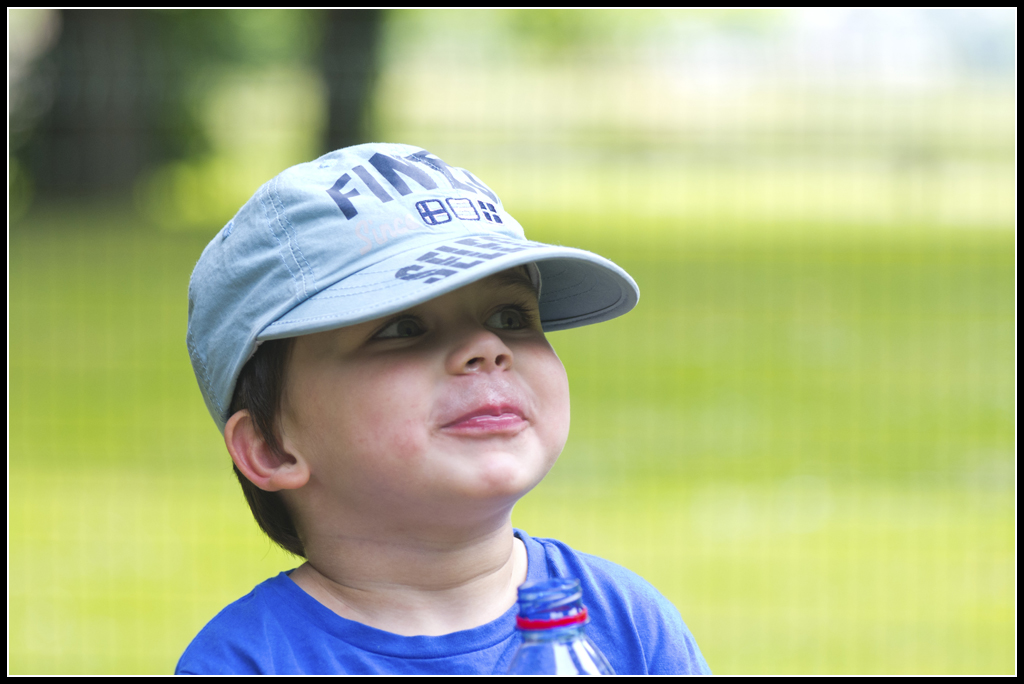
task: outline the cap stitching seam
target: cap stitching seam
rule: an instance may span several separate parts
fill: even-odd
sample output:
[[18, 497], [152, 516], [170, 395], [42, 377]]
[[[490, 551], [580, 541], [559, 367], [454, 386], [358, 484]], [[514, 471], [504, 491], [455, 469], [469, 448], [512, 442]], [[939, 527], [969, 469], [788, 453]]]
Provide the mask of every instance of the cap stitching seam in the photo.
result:
[[[562, 302], [581, 297], [585, 296], [590, 294], [593, 290], [587, 290], [587, 291], [570, 294], [566, 296], [553, 299], [549, 299], [545, 301], [555, 301]], [[621, 297], [621, 290], [620, 292], [620, 299]]]
[[[356, 314], [365, 311], [383, 307], [389, 304], [404, 299], [405, 295], [389, 299], [356, 309], [349, 309], [345, 314]], [[325, 314], [325, 315], [306, 317], [298, 319], [290, 319], [285, 323], [289, 324], [303, 323], [305, 322], [335, 318], [336, 314]], [[265, 331], [277, 326], [286, 324], [279, 322], [275, 322], [265, 327]], [[387, 288], [382, 287], [375, 290], [368, 290], [367, 293], [379, 291]]]
[[[309, 292], [306, 276], [296, 255], [297, 246], [288, 231], [288, 221], [284, 218], [283, 209], [279, 211], [276, 202], [276, 189], [281, 180], [277, 179], [273, 185], [268, 188], [271, 204], [275, 212], [277, 221], [282, 225], [287, 241], [287, 247], [297, 266], [302, 285], [302, 294], [304, 298], [308, 298]], [[304, 260], [301, 251], [299, 255]]]
[[[334, 289], [359, 289], [360, 286], [350, 286], [346, 288], [338, 284], [351, 277], [383, 274], [398, 270], [394, 267], [389, 267], [384, 269], [374, 270], [374, 266], [370, 265], [363, 269], [360, 269], [348, 275], [343, 277], [331, 285], [323, 288], [315, 294], [319, 294], [327, 290]], [[514, 254], [518, 254], [526, 249], [550, 247], [548, 245], [531, 241], [525, 241], [528, 245], [525, 249], [513, 252], [509, 252], [502, 255], [503, 256]], [[418, 249], [433, 250], [440, 246], [444, 245], [447, 241], [442, 241], [428, 246], [423, 246]], [[416, 251], [414, 248], [407, 251]], [[386, 260], [391, 257], [385, 257]]]
[[[306, 259], [298, 243], [298, 235], [288, 217], [284, 209], [284, 204], [275, 188], [271, 195], [271, 200], [274, 205], [278, 218], [285, 226], [285, 231], [289, 238], [288, 244], [294, 256], [297, 251], [298, 257], [306, 267], [308, 269], [310, 277], [315, 285], [316, 275], [312, 267]], [[306, 286], [306, 280], [303, 274], [303, 293], [308, 296], [308, 290]], [[300, 274], [304, 272], [299, 264]]]
[[[332, 299], [346, 296], [350, 296], [347, 291], [355, 290], [359, 290], [359, 294], [369, 294], [382, 291], [401, 284], [393, 281], [372, 289], [367, 289], [363, 286], [347, 286], [339, 285], [341, 281], [321, 290], [315, 295], [318, 300]], [[380, 273], [386, 273], [399, 269], [390, 268], [379, 271], [364, 271], [359, 273], [365, 273], [369, 275]], [[275, 322], [267, 326], [269, 328], [279, 323]], [[586, 293], [581, 293], [573, 296], [580, 296]], [[347, 292], [340, 292], [343, 290]]]
[[[579, 287], [580, 283], [575, 283], [575, 284], [563, 286], [559, 288], [554, 290], [550, 290], [545, 293], [547, 295], [556, 295], [569, 290], [575, 289]], [[591, 292], [593, 288], [584, 291], [587, 293]], [[575, 294], [570, 296], [576, 296]]]
[[[271, 216], [271, 213], [267, 206], [265, 196], [261, 196], [259, 200], [261, 206], [268, 220], [268, 227], [269, 231], [274, 238], [282, 252], [286, 249], [291, 253], [291, 249], [285, 247], [280, 237], [274, 229], [274, 225], [276, 218]], [[281, 253], [280, 257], [293, 283], [296, 279], [295, 274], [290, 267], [286, 258]], [[300, 268], [299, 279], [301, 281], [303, 298], [306, 294], [305, 280]], [[269, 194], [270, 190], [268, 185], [264, 195]], [[276, 216], [276, 208], [273, 207], [271, 199], [271, 206]], [[295, 258], [293, 252], [291, 257]]]
[[[388, 284], [372, 289], [361, 290], [360, 294], [370, 294], [390, 289], [392, 287], [400, 285], [402, 283], [389, 282]], [[325, 294], [325, 290], [317, 294], [317, 301], [342, 297], [351, 296], [347, 293], [329, 293]], [[278, 324], [274, 322], [267, 327], [271, 327]], [[397, 297], [389, 301], [394, 301], [403, 297]], [[364, 307], [368, 309], [373, 307]], [[357, 289], [354, 286], [352, 289]]]
[[[374, 270], [372, 265], [361, 269], [341, 278], [336, 282], [317, 291], [314, 295], [321, 297], [331, 297], [332, 295], [324, 295], [323, 293], [328, 290], [342, 290], [340, 289], [355, 290], [359, 289], [363, 286], [344, 286], [339, 284], [349, 278], [356, 276], [363, 276], [383, 274], [398, 270], [394, 267], [389, 267], [384, 269]], [[442, 241], [429, 246], [423, 246], [418, 249], [435, 250], [438, 246], [443, 245], [447, 242]], [[532, 243], [526, 248], [541, 247], [548, 246], [530, 241], [526, 242]], [[507, 255], [517, 254], [520, 252], [508, 252]], [[363, 290], [366, 292], [372, 292], [378, 290]], [[412, 249], [408, 251], [416, 251]]]

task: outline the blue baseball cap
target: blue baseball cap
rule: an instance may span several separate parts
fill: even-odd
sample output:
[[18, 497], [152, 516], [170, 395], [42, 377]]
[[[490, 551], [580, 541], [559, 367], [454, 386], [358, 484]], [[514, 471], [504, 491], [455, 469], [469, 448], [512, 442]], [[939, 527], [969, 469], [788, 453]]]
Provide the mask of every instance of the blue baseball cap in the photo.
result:
[[223, 433], [238, 374], [262, 341], [309, 334], [361, 323], [397, 313], [511, 267], [526, 265], [539, 288], [539, 310], [543, 331], [556, 331], [608, 320], [630, 311], [638, 302], [639, 290], [631, 277], [613, 262], [585, 250], [528, 241], [520, 224], [506, 212], [495, 192], [467, 170], [453, 167], [421, 148], [402, 144], [370, 143], [341, 149], [286, 170], [261, 187], [205, 248], [190, 278], [187, 342], [193, 368], [209, 412]]

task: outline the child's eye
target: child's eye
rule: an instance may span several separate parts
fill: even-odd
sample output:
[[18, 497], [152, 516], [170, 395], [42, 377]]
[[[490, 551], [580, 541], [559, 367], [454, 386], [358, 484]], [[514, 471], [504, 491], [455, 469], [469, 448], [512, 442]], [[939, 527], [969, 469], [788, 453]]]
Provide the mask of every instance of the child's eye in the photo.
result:
[[499, 310], [495, 313], [486, 321], [486, 325], [492, 328], [507, 330], [517, 330], [529, 327], [531, 321], [530, 320], [529, 314], [517, 308], [507, 308]]
[[405, 338], [418, 336], [423, 334], [425, 330], [419, 321], [414, 318], [400, 318], [390, 323], [377, 333], [374, 337], [378, 339]]

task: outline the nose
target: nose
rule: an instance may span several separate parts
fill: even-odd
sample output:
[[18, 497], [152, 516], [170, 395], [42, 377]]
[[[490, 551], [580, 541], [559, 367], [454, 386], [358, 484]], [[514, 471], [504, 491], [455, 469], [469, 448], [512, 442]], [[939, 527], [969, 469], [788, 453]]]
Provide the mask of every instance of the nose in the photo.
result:
[[462, 339], [448, 356], [445, 369], [451, 374], [458, 375], [474, 373], [484, 373], [511, 369], [513, 361], [513, 356], [512, 352], [502, 339], [492, 331], [483, 329], [478, 329], [469, 334]]

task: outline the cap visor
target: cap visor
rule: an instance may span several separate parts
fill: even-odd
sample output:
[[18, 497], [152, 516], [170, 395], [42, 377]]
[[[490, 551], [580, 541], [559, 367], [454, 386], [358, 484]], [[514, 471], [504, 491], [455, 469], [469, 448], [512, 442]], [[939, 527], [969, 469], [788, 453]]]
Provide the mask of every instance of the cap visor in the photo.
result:
[[541, 274], [540, 317], [544, 331], [562, 330], [612, 319], [631, 310], [638, 302], [639, 292], [634, 280], [614, 263], [598, 255], [582, 250], [482, 233], [456, 236], [430, 243], [424, 243], [389, 256], [342, 279], [302, 302], [265, 328], [256, 338], [261, 341], [309, 334], [357, 324], [397, 313], [507, 269], [535, 262]]

